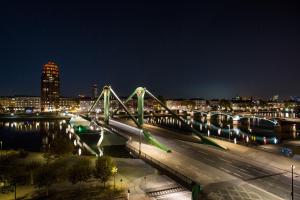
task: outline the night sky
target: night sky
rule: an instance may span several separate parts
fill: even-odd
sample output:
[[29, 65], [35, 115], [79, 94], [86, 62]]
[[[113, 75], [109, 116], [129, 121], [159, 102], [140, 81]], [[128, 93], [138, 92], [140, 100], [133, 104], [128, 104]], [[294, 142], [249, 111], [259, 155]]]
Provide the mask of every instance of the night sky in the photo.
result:
[[92, 83], [97, 83], [100, 87], [109, 83], [121, 95], [128, 95], [136, 86], [145, 86], [154, 93], [169, 97], [196, 97], [211, 98], [218, 97], [231, 98], [236, 95], [269, 97], [277, 93], [283, 98], [292, 95], [300, 95], [300, 5], [286, 1], [269, 3], [249, 1], [210, 1], [199, 3], [173, 3], [138, 3], [123, 3], [115, 1], [99, 1], [95, 3], [84, 1], [77, 3], [70, 1], [23, 1], [16, 2], [5, 0], [0, 4], [0, 64], [1, 70], [0, 95], [24, 94], [29, 95], [40, 95], [40, 77], [43, 64], [51, 60], [59, 63], [61, 72], [61, 92], [63, 96], [76, 96], [81, 93], [90, 95]]

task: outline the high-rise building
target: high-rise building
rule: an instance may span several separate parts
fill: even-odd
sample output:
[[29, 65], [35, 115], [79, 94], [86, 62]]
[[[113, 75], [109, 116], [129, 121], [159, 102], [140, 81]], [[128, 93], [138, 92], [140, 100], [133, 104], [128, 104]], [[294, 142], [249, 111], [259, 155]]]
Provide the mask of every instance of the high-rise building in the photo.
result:
[[97, 98], [98, 96], [98, 88], [97, 84], [93, 84], [92, 89], [92, 96], [93, 98]]
[[58, 109], [59, 107], [60, 87], [60, 83], [59, 68], [57, 64], [51, 61], [50, 61], [46, 64], [44, 64], [42, 73], [41, 78], [41, 110], [44, 111], [54, 111]]

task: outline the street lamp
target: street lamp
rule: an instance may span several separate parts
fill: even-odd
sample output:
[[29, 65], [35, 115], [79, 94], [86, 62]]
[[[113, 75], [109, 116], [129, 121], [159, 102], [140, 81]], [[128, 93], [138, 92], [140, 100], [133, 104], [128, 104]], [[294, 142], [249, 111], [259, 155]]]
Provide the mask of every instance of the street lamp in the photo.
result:
[[1, 149], [1, 156], [2, 154], [2, 141], [0, 141]]
[[230, 134], [231, 132], [230, 125], [230, 124], [226, 126], [228, 126], [228, 130], [229, 140], [230, 142]]
[[120, 181], [121, 185], [121, 191], [122, 189], [122, 185], [123, 179], [121, 177]]
[[114, 166], [111, 171], [112, 171], [112, 173], [114, 177], [114, 190], [115, 188], [115, 175], [117, 174], [118, 168]]
[[293, 178], [294, 180], [294, 175], [293, 175], [295, 167], [294, 165], [291, 165], [292, 172], [292, 191], [291, 192], [292, 200], [294, 200], [294, 191], [293, 193], [294, 187], [294, 183], [293, 182], [294, 182]]
[[127, 195], [127, 200], [129, 200], [130, 194], [130, 190], [128, 188]]

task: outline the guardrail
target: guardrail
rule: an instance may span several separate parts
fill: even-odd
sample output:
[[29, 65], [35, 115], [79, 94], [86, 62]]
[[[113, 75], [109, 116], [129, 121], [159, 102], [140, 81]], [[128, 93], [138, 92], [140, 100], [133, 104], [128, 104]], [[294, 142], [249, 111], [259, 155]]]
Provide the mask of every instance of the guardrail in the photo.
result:
[[139, 155], [139, 150], [127, 142], [126, 147], [129, 151], [137, 157], [143, 160], [154, 167], [159, 169], [163, 171], [167, 175], [185, 187], [190, 190], [191, 190], [194, 183], [196, 183], [197, 182], [188, 177], [184, 175], [180, 172], [168, 166], [154, 158], [142, 152]]

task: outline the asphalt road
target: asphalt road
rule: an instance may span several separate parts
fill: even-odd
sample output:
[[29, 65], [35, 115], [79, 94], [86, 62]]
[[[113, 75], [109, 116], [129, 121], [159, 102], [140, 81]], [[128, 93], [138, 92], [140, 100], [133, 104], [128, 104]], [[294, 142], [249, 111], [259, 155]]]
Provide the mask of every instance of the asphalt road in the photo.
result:
[[[193, 158], [234, 176], [239, 178], [255, 186], [278, 196], [284, 199], [291, 199], [291, 172], [281, 170], [266, 168], [260, 164], [256, 164], [255, 161], [249, 161], [235, 155], [230, 154], [230, 151], [221, 151], [208, 146], [190, 142], [176, 139], [177, 135], [176, 133], [172, 134], [172, 131], [168, 130], [158, 127], [150, 125], [143, 126], [149, 131], [163, 143], [167, 145], [172, 149], [178, 152], [180, 152], [186, 155], [192, 155]], [[300, 177], [294, 177], [294, 199], [300, 199]], [[173, 139], [169, 140], [171, 136]]]
[[[233, 176], [253, 185], [262, 190], [266, 191], [284, 199], [291, 199], [291, 174], [290, 172], [273, 168], [267, 168], [259, 163], [252, 160], [246, 160], [240, 156], [234, 155], [228, 151], [222, 151], [213, 147], [201, 144], [195, 143], [196, 140], [191, 136], [189, 140], [187, 136], [183, 136], [179, 133], [152, 125], [145, 124], [144, 128], [150, 132], [160, 141], [175, 151], [191, 157], [196, 160], [204, 163]], [[300, 199], [300, 177], [294, 177], [294, 199]], [[217, 188], [219, 184], [214, 184], [214, 187], [209, 187], [206, 189]], [[132, 123], [127, 121], [126, 123], [133, 125]], [[130, 135], [133, 137], [137, 137], [137, 135]], [[220, 183], [221, 188], [224, 183]]]

